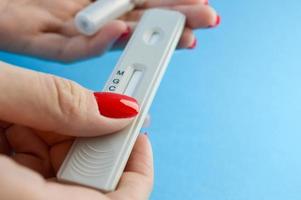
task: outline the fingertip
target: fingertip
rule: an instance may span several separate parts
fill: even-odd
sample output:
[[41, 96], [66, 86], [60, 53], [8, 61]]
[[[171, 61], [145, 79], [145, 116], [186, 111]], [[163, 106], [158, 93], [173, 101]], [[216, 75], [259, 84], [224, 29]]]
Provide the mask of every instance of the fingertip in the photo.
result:
[[219, 25], [221, 22], [221, 17], [218, 15], [216, 15], [215, 20], [210, 26], [209, 24], [209, 28], [214, 28], [218, 26], [219, 26]]
[[219, 24], [221, 20], [220, 16], [216, 10], [212, 7], [210, 6], [206, 6], [207, 8], [207, 13], [208, 17], [207, 19], [208, 27], [210, 28], [215, 27]]
[[69, 63], [77, 60], [81, 60], [96, 56], [102, 55], [113, 46], [116, 41], [124, 34], [128, 32], [128, 27], [126, 23], [120, 20], [113, 20], [105, 25], [95, 34], [93, 36], [77, 35], [73, 37], [69, 37], [67, 43], [62, 50], [60, 55], [56, 57], [63, 62]]
[[185, 28], [184, 32], [183, 33], [179, 43], [178, 48], [183, 49], [185, 49], [191, 47], [195, 40], [196, 39], [193, 32], [190, 28]]
[[115, 93], [107, 92], [95, 92], [94, 95], [98, 105], [98, 109], [100, 114], [106, 117], [118, 119], [123, 118], [132, 118], [138, 115], [139, 111], [139, 106], [137, 100], [131, 97], [124, 95]]
[[[114, 40], [116, 40], [124, 34], [126, 34], [130, 31], [130, 27], [123, 21], [119, 20], [114, 20], [110, 22], [109, 22], [100, 29], [93, 37], [97, 37], [97, 35], [101, 35], [103, 37], [107, 37], [114, 38]], [[103, 35], [106, 34], [108, 35]]]
[[130, 172], [134, 172], [147, 177], [152, 178], [153, 176], [153, 156], [151, 144], [149, 138], [147, 134], [141, 134], [143, 135], [139, 135], [132, 151], [131, 155], [127, 164], [126, 171]]
[[146, 132], [144, 133], [138, 137], [138, 140], [144, 140], [140, 143], [144, 143], [139, 145], [146, 147], [145, 148], [148, 150], [148, 154], [149, 154], [151, 153], [152, 155], [152, 150], [151, 143], [149, 138], [149, 134], [150, 133]]
[[129, 33], [125, 34], [118, 38], [118, 39], [114, 44], [112, 48], [112, 50], [122, 50], [126, 45], [134, 31], [137, 25], [137, 22], [126, 22], [126, 24], [128, 28], [130, 31]]
[[[88, 91], [80, 98], [85, 100], [80, 102], [80, 106], [76, 105], [76, 109], [73, 109], [73, 113], [67, 120], [65, 119], [61, 126], [55, 132], [63, 134], [67, 136], [84, 137], [94, 137], [114, 133], [124, 128], [130, 124], [135, 118], [135, 113], [134, 107], [131, 107], [131, 105], [121, 105], [128, 102], [118, 102], [118, 98], [114, 99], [111, 98], [107, 99], [108, 95], [98, 95], [98, 100], [95, 95], [95, 94], [90, 91]], [[114, 105], [112, 105], [112, 101], [115, 101]], [[106, 116], [103, 114], [105, 112]], [[126, 109], [129, 108], [129, 110]]]
[[191, 45], [187, 48], [191, 50], [196, 48], [197, 44], [197, 40], [195, 37], [193, 41], [191, 44]]
[[119, 39], [121, 37], [124, 35], [128, 35], [129, 33], [129, 26], [124, 22], [120, 20], [113, 20], [101, 28], [95, 35], [90, 38], [88, 46], [88, 56], [93, 56], [102, 54], [113, 47], [113, 46]]

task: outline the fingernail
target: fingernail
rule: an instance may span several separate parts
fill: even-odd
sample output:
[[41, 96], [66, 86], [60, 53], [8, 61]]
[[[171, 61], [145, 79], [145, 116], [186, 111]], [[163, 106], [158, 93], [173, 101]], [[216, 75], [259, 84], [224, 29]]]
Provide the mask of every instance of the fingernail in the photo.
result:
[[193, 42], [188, 48], [189, 49], [194, 49], [197, 45], [197, 39], [195, 38]]
[[119, 37], [119, 39], [123, 39], [128, 37], [129, 36], [131, 32], [131, 28], [128, 26], [126, 31]]
[[148, 133], [146, 132], [143, 134], [148, 137]]
[[209, 0], [205, 0], [204, 3], [206, 5], [210, 4], [209, 3]]
[[139, 112], [139, 106], [136, 99], [135, 99], [131, 97], [119, 94], [106, 92], [95, 92], [94, 95], [95, 96], [100, 114], [106, 117], [113, 118], [131, 118], [136, 116]]
[[218, 15], [217, 14], [216, 20], [214, 24], [209, 26], [209, 28], [213, 28], [218, 26], [219, 25], [221, 21], [221, 17]]

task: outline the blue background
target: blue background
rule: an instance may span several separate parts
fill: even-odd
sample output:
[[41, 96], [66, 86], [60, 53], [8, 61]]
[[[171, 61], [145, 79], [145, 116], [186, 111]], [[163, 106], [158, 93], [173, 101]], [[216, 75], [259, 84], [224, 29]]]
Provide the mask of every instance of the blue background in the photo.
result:
[[[151, 110], [152, 118], [152, 127], [148, 130], [153, 146], [155, 156], [156, 178], [152, 200], [163, 200], [167, 199], [180, 200], [198, 199], [207, 200], [266, 200], [301, 199], [301, 162], [300, 157], [301, 147], [301, 90], [301, 60], [300, 56], [301, 36], [301, 4], [299, 0], [282, 1], [278, 0], [251, 0], [247, 1], [237, 0], [221, 1], [211, 1], [222, 16], [222, 24], [218, 29], [197, 31], [199, 45], [195, 51], [180, 51], [175, 54]], [[107, 54], [102, 57], [71, 65], [62, 65], [4, 53], [0, 54], [2, 60], [33, 69], [51, 73], [72, 79], [91, 89], [100, 90], [110, 73], [120, 54], [120, 52]]]

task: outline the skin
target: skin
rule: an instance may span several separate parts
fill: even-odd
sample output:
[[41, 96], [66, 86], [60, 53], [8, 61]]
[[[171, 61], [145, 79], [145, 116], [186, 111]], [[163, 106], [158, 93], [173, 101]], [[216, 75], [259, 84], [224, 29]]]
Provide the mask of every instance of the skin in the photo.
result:
[[217, 18], [217, 13], [213, 8], [205, 4], [206, 0], [149, 0], [142, 6], [130, 12], [118, 20], [110, 22], [106, 25], [95, 35], [91, 37], [84, 36], [77, 32], [73, 19], [77, 12], [91, 3], [91, 0], [15, 0], [1, 0], [0, 3], [0, 50], [4, 50], [14, 52], [36, 56], [43, 58], [69, 62], [94, 56], [103, 54], [110, 49], [123, 48], [130, 35], [125, 37], [121, 37], [125, 32], [127, 34], [129, 27], [132, 32], [136, 24], [146, 9], [150, 8], [161, 7], [179, 11], [186, 15], [187, 19], [187, 24], [178, 48], [187, 48], [193, 45], [195, 38], [192, 31], [194, 29], [204, 28], [215, 25]]
[[0, 183], [0, 193], [1, 199], [17, 200], [66, 199], [82, 200], [87, 199], [91, 200], [110, 199], [147, 199], [152, 189], [153, 179], [153, 162], [151, 146], [146, 135], [139, 136], [116, 192], [105, 194], [95, 190], [79, 186], [74, 186], [58, 183], [54, 178], [68, 151], [75, 137], [90, 137], [112, 133], [123, 128], [131, 122], [133, 118], [119, 119], [108, 118], [99, 114], [97, 102], [92, 92], [69, 80], [20, 68], [0, 62], [0, 92], [6, 95], [0, 95], [0, 167], [3, 173]]
[[[69, 80], [16, 67], [0, 62], [0, 93], [6, 95], [0, 95], [0, 167], [4, 172], [0, 180], [0, 198], [13, 200], [68, 199], [80, 200], [85, 199], [123, 199], [139, 200], [148, 199], [153, 183], [153, 162], [151, 146], [146, 134], [139, 136], [116, 191], [108, 194], [103, 194], [95, 190], [79, 186], [68, 185], [57, 182], [54, 177], [66, 155], [75, 137], [90, 137], [112, 133], [123, 128], [134, 119], [112, 119], [99, 115], [97, 104], [92, 92]], [[150, 0], [141, 7], [104, 26], [97, 34], [91, 37], [80, 35], [73, 26], [73, 18], [76, 13], [92, 1], [84, 0], [0, 0], [0, 50], [15, 52], [50, 59], [68, 62], [103, 54], [108, 50], [123, 48], [140, 17], [147, 8], [162, 7], [179, 11], [187, 15], [187, 24], [178, 48], [187, 48], [194, 44], [195, 38], [192, 32], [193, 29], [206, 28], [216, 23], [217, 15], [213, 8], [205, 4], [205, 0]], [[120, 37], [129, 30], [130, 26], [130, 34]]]
[[[0, 156], [0, 167], [6, 173], [3, 173], [0, 181], [0, 193], [1, 199], [18, 200], [51, 200], [63, 200], [67, 199], [80, 200], [107, 200], [111, 199], [122, 200], [139, 200], [148, 199], [150, 193], [152, 189], [153, 179], [153, 164], [151, 148], [147, 136], [141, 135], [138, 139], [124, 173], [123, 174], [117, 190], [114, 192], [103, 194], [98, 191], [80, 186], [74, 186], [58, 183], [55, 179], [46, 181], [40, 174], [18, 164], [17, 164], [7, 157]], [[30, 159], [26, 152], [25, 154], [20, 152], [13, 158], [26, 159], [30, 160], [33, 162], [47, 162], [47, 160], [42, 160], [41, 157], [36, 157], [32, 155]]]

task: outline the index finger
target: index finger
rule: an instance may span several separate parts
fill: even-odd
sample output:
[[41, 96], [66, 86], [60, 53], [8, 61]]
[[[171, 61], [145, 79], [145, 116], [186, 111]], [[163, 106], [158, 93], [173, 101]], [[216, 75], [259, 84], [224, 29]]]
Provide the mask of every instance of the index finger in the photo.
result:
[[161, 1], [163, 0], [147, 0], [143, 6], [144, 7], [148, 7], [146, 8], [153, 7], [170, 6], [180, 5], [195, 4], [201, 3], [208, 4], [208, 0], [167, 0]]

